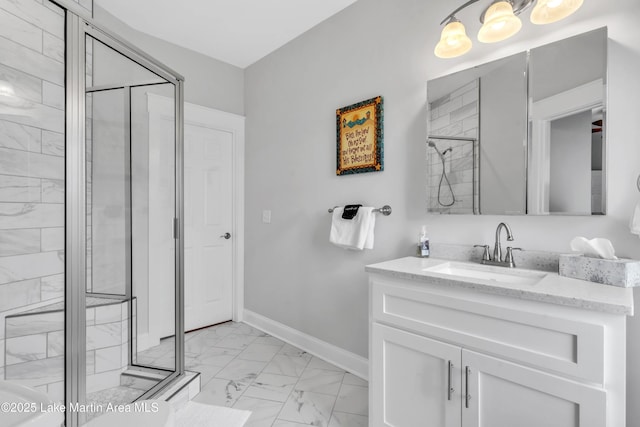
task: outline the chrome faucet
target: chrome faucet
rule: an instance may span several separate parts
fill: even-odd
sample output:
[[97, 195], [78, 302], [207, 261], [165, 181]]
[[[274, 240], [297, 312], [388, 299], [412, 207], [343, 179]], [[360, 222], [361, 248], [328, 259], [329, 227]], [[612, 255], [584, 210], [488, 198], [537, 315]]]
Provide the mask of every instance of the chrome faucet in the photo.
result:
[[493, 260], [499, 262], [503, 261], [502, 257], [501, 242], [501, 232], [503, 228], [506, 230], [507, 236], [507, 241], [513, 241], [514, 239], [510, 228], [505, 222], [501, 222], [496, 229], [495, 240], [493, 255]]
[[481, 263], [489, 265], [509, 267], [512, 268], [516, 266], [513, 258], [513, 250], [521, 250], [521, 248], [517, 248], [507, 247], [504, 260], [502, 256], [501, 239], [501, 232], [503, 228], [506, 230], [507, 236], [507, 241], [512, 241], [514, 240], [512, 232], [509, 226], [502, 221], [498, 226], [496, 230], [494, 249], [492, 259], [489, 249], [489, 245], [475, 245], [475, 247], [480, 247], [484, 248], [483, 256]]

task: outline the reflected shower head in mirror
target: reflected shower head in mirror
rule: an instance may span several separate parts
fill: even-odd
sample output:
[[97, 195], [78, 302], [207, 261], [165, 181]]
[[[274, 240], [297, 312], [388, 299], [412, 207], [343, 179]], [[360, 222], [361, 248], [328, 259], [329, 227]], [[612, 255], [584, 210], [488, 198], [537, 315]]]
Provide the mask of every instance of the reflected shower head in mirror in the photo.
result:
[[450, 147], [446, 149], [442, 152], [438, 149], [436, 144], [432, 140], [428, 140], [427, 142], [428, 146], [434, 148], [434, 149], [443, 161], [445, 161], [444, 160], [443, 156], [452, 151], [452, 148]]
[[[427, 142], [428, 146], [434, 149], [440, 158], [442, 165], [442, 172], [438, 188], [438, 194], [437, 198], [438, 204], [444, 207], [449, 207], [453, 205], [456, 201], [455, 196], [453, 192], [452, 187], [447, 176], [445, 166], [445, 154], [452, 151], [452, 148], [450, 147], [441, 152], [440, 151], [434, 141], [428, 138]], [[450, 203], [443, 203], [441, 200], [441, 190], [443, 181], [446, 181], [452, 199]]]

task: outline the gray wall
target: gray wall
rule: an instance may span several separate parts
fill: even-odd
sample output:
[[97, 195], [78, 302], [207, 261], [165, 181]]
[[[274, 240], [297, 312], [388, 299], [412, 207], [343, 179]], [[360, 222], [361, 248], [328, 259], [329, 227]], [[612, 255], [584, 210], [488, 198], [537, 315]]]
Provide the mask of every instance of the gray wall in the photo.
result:
[[94, 6], [94, 19], [116, 34], [176, 71], [185, 77], [185, 101], [228, 112], [243, 115], [244, 111], [244, 70], [223, 62], [148, 35], [131, 28], [97, 5]]
[[[640, 168], [640, 128], [637, 124], [640, 83], [636, 73], [640, 66], [639, 30], [640, 4], [637, 0], [613, 0], [605, 11], [596, 1], [583, 6], [593, 17], [582, 21], [569, 19], [562, 24], [538, 27], [525, 22], [522, 32], [509, 42], [484, 46], [477, 42], [470, 54], [455, 60], [439, 60], [431, 53], [440, 36], [439, 21], [451, 11], [450, 1], [399, 0], [361, 0], [290, 43], [246, 69], [246, 248], [245, 286], [246, 308], [365, 357], [368, 352], [368, 301], [367, 278], [363, 270], [366, 264], [413, 254], [420, 225], [426, 223], [434, 246], [440, 243], [481, 244], [492, 242], [496, 225], [503, 220], [512, 225], [517, 245], [532, 250], [569, 251], [569, 241], [577, 235], [610, 237], [619, 255], [640, 258], [640, 242], [626, 227], [635, 202], [639, 197], [635, 184]], [[609, 25], [609, 48], [608, 215], [595, 217], [426, 215], [425, 191], [426, 167], [426, 80], [600, 27]], [[385, 96], [385, 172], [335, 177], [335, 109], [378, 95]], [[377, 221], [375, 250], [349, 253], [329, 244], [330, 207], [354, 201], [377, 206], [389, 203], [395, 212]], [[629, 403], [640, 400], [640, 366], [633, 361], [640, 359], [640, 317], [629, 319]], [[629, 420], [640, 419], [640, 406], [629, 404]], [[261, 210], [272, 209], [272, 224], [261, 223]]]

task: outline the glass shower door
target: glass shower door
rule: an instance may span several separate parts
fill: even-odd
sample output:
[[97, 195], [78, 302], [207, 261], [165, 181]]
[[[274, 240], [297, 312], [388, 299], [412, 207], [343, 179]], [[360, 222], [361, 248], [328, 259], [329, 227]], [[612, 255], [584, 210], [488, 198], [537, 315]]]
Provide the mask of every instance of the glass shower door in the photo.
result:
[[[79, 418], [81, 423], [105, 411], [108, 404], [122, 404], [149, 397], [167, 381], [182, 372], [176, 356], [181, 338], [176, 339], [177, 323], [176, 299], [180, 289], [177, 268], [179, 252], [174, 227], [179, 214], [177, 200], [176, 111], [175, 106], [176, 86], [115, 48], [105, 36], [88, 28], [85, 37], [86, 84], [85, 101], [86, 130], [85, 134], [86, 286], [84, 297], [86, 316], [86, 357], [85, 398], [89, 412]], [[161, 114], [152, 113], [158, 104], [169, 105]]]

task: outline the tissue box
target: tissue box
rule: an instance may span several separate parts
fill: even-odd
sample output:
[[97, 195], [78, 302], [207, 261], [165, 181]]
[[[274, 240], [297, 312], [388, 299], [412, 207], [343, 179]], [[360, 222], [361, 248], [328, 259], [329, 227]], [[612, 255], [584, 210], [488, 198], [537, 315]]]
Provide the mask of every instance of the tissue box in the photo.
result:
[[568, 254], [561, 254], [559, 258], [559, 275], [604, 284], [622, 287], [633, 287], [640, 286], [640, 261], [628, 259], [608, 260], [596, 258], [586, 257], [582, 255]]

